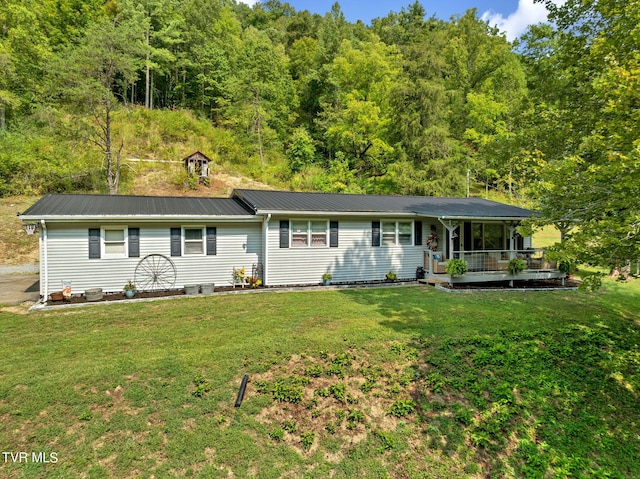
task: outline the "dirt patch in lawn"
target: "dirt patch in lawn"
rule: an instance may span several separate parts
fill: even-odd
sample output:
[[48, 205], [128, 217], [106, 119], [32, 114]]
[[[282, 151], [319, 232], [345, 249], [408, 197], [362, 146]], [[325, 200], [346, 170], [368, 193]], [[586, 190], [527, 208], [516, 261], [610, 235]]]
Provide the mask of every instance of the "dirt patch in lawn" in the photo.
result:
[[[268, 426], [270, 439], [284, 442], [301, 455], [309, 455], [319, 451], [331, 462], [340, 462], [350, 447], [382, 432], [395, 431], [401, 418], [408, 420], [415, 415], [417, 391], [416, 376], [411, 368], [412, 360], [399, 353], [393, 361], [378, 364], [367, 351], [350, 349], [342, 353], [330, 354], [320, 352], [317, 357], [298, 355], [291, 357], [286, 364], [276, 365], [264, 373], [253, 376], [247, 388], [246, 399], [266, 394], [273, 398], [273, 402], [261, 410], [257, 417], [258, 421]], [[342, 443], [339, 452], [327, 447], [328, 443]], [[405, 404], [406, 410], [400, 411], [397, 407], [397, 403]]]

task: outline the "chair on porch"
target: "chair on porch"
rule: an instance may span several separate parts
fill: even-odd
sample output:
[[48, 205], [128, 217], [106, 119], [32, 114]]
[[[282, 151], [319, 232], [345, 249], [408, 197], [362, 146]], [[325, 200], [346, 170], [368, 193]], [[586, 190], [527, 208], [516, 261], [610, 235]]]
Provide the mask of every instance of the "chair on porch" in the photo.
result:
[[433, 262], [431, 270], [433, 274], [442, 274], [446, 273], [446, 264], [448, 260], [443, 258], [441, 258], [439, 254], [433, 254]]

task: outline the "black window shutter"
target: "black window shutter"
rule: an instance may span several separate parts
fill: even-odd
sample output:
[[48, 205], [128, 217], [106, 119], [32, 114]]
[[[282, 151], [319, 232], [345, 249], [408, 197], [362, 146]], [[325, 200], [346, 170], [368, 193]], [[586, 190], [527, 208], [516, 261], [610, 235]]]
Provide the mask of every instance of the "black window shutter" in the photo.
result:
[[373, 221], [372, 224], [372, 246], [380, 246], [380, 239], [381, 241], [380, 232], [380, 222], [378, 221]]
[[217, 231], [216, 227], [206, 227], [206, 249], [207, 255], [217, 255]]
[[329, 246], [332, 247], [338, 247], [339, 245], [339, 222], [337, 221], [330, 221], [330, 237]]
[[101, 258], [101, 247], [100, 228], [91, 228], [88, 230], [89, 238], [89, 259], [96, 258]]
[[170, 228], [170, 234], [171, 240], [170, 238], [171, 250], [171, 256], [181, 256], [181, 228]]
[[419, 246], [422, 244], [422, 221], [415, 221], [414, 224], [414, 245]]
[[280, 223], [280, 248], [288, 248], [289, 246], [289, 221], [287, 220], [281, 220]]
[[140, 257], [140, 250], [139, 246], [140, 238], [140, 228], [128, 228], [128, 249], [129, 257]]

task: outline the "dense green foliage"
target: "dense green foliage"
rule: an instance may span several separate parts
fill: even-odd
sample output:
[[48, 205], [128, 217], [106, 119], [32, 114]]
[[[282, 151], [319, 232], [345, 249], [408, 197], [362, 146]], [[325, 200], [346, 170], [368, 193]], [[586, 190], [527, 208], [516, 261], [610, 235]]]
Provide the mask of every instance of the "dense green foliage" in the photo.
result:
[[[88, 477], [305, 477], [520, 478], [639, 477], [640, 422], [640, 282], [622, 284], [606, 278], [604, 288], [593, 295], [577, 291], [450, 294], [424, 287], [268, 293], [91, 306], [23, 315], [9, 309], [0, 311], [0, 334], [4, 340], [0, 368], [0, 435], [8, 451], [57, 452], [57, 464], [0, 462], [1, 477], [47, 478]], [[233, 406], [243, 374], [250, 376], [241, 408]]]
[[[234, 0], [41, 0], [4, 0], [0, 5], [0, 194], [93, 189], [116, 192], [130, 180], [120, 166], [124, 157], [156, 158], [157, 143], [142, 151], [130, 141], [153, 134], [140, 111], [182, 112], [188, 124], [195, 117], [207, 121], [208, 137], [225, 136], [225, 147], [204, 143], [204, 152], [220, 151], [217, 161], [272, 184], [300, 190], [464, 196], [465, 192], [500, 191], [519, 201], [533, 202], [564, 231], [567, 242], [559, 253], [574, 261], [623, 268], [640, 256], [640, 197], [638, 120], [640, 43], [638, 3], [619, 0], [566, 1], [561, 7], [544, 0], [556, 25], [535, 25], [513, 45], [472, 10], [445, 21], [431, 17], [418, 1], [367, 25], [347, 22], [337, 2], [325, 16], [297, 10], [278, 0], [269, 0], [250, 7]], [[175, 121], [163, 144], [184, 133]], [[191, 152], [184, 148], [171, 159], [178, 159]]]
[[[512, 124], [525, 90], [523, 67], [505, 38], [478, 18], [475, 9], [448, 22], [427, 17], [419, 2], [373, 22], [373, 26], [347, 23], [338, 3], [324, 16], [296, 10], [287, 4], [272, 0], [250, 7], [233, 1], [171, 0], [121, 0], [82, 2], [71, 0], [35, 2], [8, 0], [0, 5], [0, 135], [0, 182], [3, 194], [14, 193], [26, 186], [37, 192], [94, 188], [118, 192], [120, 159], [133, 156], [117, 111], [140, 108], [184, 111], [209, 120], [211, 126], [231, 132], [248, 165], [244, 172], [300, 189], [450, 195], [464, 195], [467, 169], [473, 178], [490, 186], [506, 186], [503, 165], [508, 155], [501, 142], [512, 139], [504, 124]], [[66, 168], [76, 172], [98, 172], [81, 181], [55, 181], [36, 174], [44, 169], [51, 177], [70, 177]], [[34, 151], [33, 140], [57, 145], [57, 151], [47, 156]], [[139, 130], [141, 125], [127, 123], [128, 129]], [[36, 182], [21, 179], [39, 176]]]

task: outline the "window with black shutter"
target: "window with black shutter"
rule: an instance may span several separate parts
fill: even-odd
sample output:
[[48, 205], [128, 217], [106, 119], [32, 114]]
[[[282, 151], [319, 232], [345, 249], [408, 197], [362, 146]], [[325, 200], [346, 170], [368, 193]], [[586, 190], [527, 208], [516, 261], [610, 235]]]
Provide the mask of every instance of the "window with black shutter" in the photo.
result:
[[140, 249], [139, 245], [140, 241], [140, 228], [128, 228], [128, 253], [129, 257], [140, 257]]
[[330, 242], [329, 246], [332, 247], [338, 247], [339, 245], [339, 222], [337, 221], [330, 221]]
[[181, 256], [182, 251], [181, 244], [182, 243], [181, 228], [170, 228], [170, 246], [171, 256]]
[[217, 255], [217, 231], [216, 227], [206, 227], [206, 255]]
[[89, 252], [89, 258], [92, 259], [101, 258], [101, 232], [99, 228], [91, 228], [88, 230]]
[[280, 248], [289, 248], [289, 220], [281, 220], [280, 222], [279, 239], [280, 243], [279, 244]]
[[414, 246], [418, 246], [422, 245], [422, 221], [415, 221], [414, 224]]
[[381, 239], [380, 222], [378, 221], [373, 221], [372, 224], [372, 246], [377, 247], [379, 247], [381, 243]]

